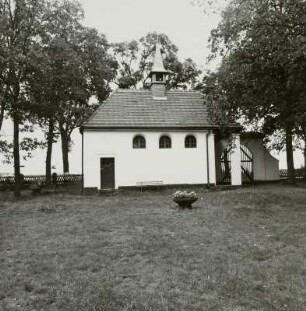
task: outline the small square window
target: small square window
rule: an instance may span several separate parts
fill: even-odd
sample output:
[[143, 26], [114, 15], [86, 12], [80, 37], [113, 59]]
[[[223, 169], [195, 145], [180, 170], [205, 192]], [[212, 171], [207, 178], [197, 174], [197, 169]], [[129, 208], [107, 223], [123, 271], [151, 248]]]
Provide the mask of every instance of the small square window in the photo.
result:
[[162, 82], [163, 80], [163, 74], [159, 73], [157, 73], [156, 76], [156, 81], [158, 81]]

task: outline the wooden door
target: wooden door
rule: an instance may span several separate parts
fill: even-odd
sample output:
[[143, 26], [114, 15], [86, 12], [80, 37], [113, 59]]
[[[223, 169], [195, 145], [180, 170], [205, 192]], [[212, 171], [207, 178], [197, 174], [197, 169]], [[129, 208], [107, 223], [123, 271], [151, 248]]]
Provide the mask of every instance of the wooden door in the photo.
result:
[[114, 189], [115, 187], [115, 159], [113, 158], [101, 158], [100, 164], [101, 174], [101, 189]]

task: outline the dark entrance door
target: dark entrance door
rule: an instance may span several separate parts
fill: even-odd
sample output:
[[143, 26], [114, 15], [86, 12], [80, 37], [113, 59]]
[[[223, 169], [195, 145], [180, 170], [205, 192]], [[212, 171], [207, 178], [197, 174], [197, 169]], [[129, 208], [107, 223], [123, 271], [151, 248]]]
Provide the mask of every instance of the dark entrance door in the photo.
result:
[[114, 158], [101, 158], [100, 162], [101, 176], [101, 189], [114, 189], [115, 187], [115, 163]]

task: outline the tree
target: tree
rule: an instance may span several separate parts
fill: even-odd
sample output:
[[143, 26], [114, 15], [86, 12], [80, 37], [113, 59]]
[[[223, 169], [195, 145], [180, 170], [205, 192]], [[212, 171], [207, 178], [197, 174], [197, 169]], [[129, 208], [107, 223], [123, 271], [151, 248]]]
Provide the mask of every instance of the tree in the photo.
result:
[[288, 177], [290, 182], [294, 182], [293, 141], [294, 136], [305, 139], [305, 41], [304, 21], [305, 17], [305, 0], [264, 0], [260, 1], [254, 0], [232, 0], [222, 14], [222, 20], [216, 29], [211, 32], [211, 43], [212, 59], [218, 55], [222, 55], [222, 63], [216, 72], [206, 77], [204, 89], [210, 99], [213, 99], [215, 104], [225, 108], [217, 111], [226, 110], [228, 115], [245, 116], [249, 122], [262, 122], [262, 130], [265, 134], [269, 135], [280, 131], [284, 133], [284, 138], [281, 142], [281, 146], [286, 148], [287, 157]]
[[35, 64], [33, 61], [35, 53], [35, 47], [39, 39], [39, 33], [42, 25], [45, 21], [45, 1], [37, 0], [0, 0], [0, 77], [2, 90], [1, 113], [1, 124], [5, 111], [12, 118], [14, 125], [13, 151], [14, 163], [15, 185], [15, 195], [19, 197], [21, 189], [20, 160], [20, 148], [22, 148], [19, 136], [20, 126], [25, 120], [28, 115], [23, 112], [27, 111], [29, 104], [26, 94], [26, 90], [27, 78], [32, 68]]
[[52, 23], [47, 23], [42, 36], [41, 49], [37, 54], [36, 61], [37, 65], [31, 76], [29, 91], [32, 100], [35, 104], [32, 111], [38, 118], [42, 128], [47, 128], [46, 180], [47, 184], [51, 184], [51, 167], [52, 145], [57, 136], [61, 137], [63, 168], [64, 172], [69, 172], [69, 160], [68, 156], [70, 149], [72, 132], [77, 127], [92, 113], [96, 105], [89, 105], [89, 99], [94, 95], [101, 101], [105, 100], [111, 90], [109, 85], [116, 72], [117, 64], [107, 53], [108, 45], [106, 38], [95, 30], [81, 25], [83, 13], [80, 3], [65, 1], [52, 3], [49, 7], [52, 18]]
[[204, 14], [210, 15], [213, 14], [220, 14], [224, 8], [224, 6], [231, 0], [190, 0], [191, 4], [194, 5], [201, 7], [202, 10]]
[[135, 88], [138, 86], [143, 88], [147, 88], [154, 57], [156, 44], [158, 43], [162, 46], [164, 57], [164, 64], [166, 69], [171, 73], [167, 82], [168, 89], [181, 88], [181, 89], [194, 88], [198, 82], [198, 79], [201, 72], [190, 58], [186, 59], [183, 63], [179, 60], [177, 55], [178, 49], [166, 35], [161, 33], [152, 32], [143, 37], [140, 38], [138, 42], [134, 40], [130, 42], [123, 42], [114, 44], [112, 48], [113, 53], [119, 65], [117, 77], [117, 85], [122, 88]]
[[63, 66], [64, 54], [61, 40], [52, 34], [48, 36], [45, 35], [44, 44], [40, 48], [36, 56], [36, 65], [29, 79], [28, 93], [31, 100], [31, 112], [32, 116], [35, 116], [36, 120], [45, 133], [47, 150], [46, 155], [46, 164], [45, 168], [46, 180], [47, 187], [51, 184], [51, 167], [52, 149], [53, 143], [57, 140], [58, 136], [55, 130], [59, 112], [60, 103], [65, 93], [65, 84], [64, 82], [66, 77], [65, 66]]
[[46, 157], [46, 181], [47, 185], [51, 185], [51, 169], [52, 147], [60, 134], [55, 130], [61, 115], [61, 108], [64, 102], [69, 99], [69, 87], [76, 70], [74, 60], [75, 56], [75, 52], [67, 43], [68, 40], [73, 40], [77, 31], [82, 26], [79, 22], [84, 15], [79, 3], [66, 1], [55, 1], [48, 4], [45, 9], [46, 21], [41, 28], [40, 36], [40, 40], [36, 47], [35, 60], [35, 64], [28, 78], [28, 82], [27, 93], [31, 102], [30, 111], [31, 115], [36, 117], [36, 120], [40, 125], [46, 135], [46, 144], [47, 148]]
[[172, 74], [168, 83], [168, 88], [172, 89], [176, 88], [189, 89], [187, 88], [195, 89], [197, 88], [199, 83], [198, 79], [200, 74], [201, 74], [201, 70], [198, 69], [196, 64], [191, 58], [187, 58], [183, 63], [176, 61], [171, 65], [173, 66], [169, 66], [172, 70]]
[[90, 100], [93, 96], [100, 102], [104, 101], [109, 95], [111, 91], [110, 84], [114, 79], [117, 69], [117, 63], [108, 53], [109, 46], [105, 36], [100, 34], [94, 29], [82, 27], [76, 34], [75, 41], [66, 42], [72, 53], [69, 58], [70, 70], [68, 71], [69, 77], [65, 80], [67, 96], [61, 103], [59, 112], [58, 127], [61, 137], [63, 161], [63, 168], [64, 172], [69, 172], [69, 161], [68, 156], [71, 144], [71, 135], [74, 129], [80, 126], [93, 112], [99, 106], [96, 104], [90, 104]]
[[6, 110], [7, 95], [7, 91], [6, 86], [3, 81], [4, 80], [0, 79], [0, 131], [1, 131], [5, 114]]
[[118, 62], [118, 69], [117, 78], [115, 82], [119, 87], [124, 89], [132, 87], [136, 88], [137, 83], [141, 78], [141, 73], [138, 67], [138, 63], [139, 44], [135, 39], [130, 42], [124, 42], [116, 43], [112, 45], [112, 51]]

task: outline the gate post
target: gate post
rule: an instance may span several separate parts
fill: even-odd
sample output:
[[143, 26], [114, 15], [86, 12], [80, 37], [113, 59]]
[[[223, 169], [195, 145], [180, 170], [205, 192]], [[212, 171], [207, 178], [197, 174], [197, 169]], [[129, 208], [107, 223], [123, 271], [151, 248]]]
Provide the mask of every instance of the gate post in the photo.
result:
[[242, 184], [241, 173], [241, 163], [240, 138], [240, 134], [232, 134], [233, 142], [232, 141], [233, 146], [231, 152], [231, 185], [240, 185]]
[[213, 132], [209, 132], [207, 135], [208, 157], [209, 173], [209, 177], [208, 179], [210, 184], [216, 185], [216, 172], [215, 153], [215, 141], [214, 134]]

